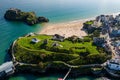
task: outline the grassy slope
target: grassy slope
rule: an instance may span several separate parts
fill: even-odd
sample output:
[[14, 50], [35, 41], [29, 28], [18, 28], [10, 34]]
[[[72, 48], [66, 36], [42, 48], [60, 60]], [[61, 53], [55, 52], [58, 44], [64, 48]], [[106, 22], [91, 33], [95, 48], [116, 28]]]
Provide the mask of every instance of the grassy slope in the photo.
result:
[[[100, 54], [97, 50], [95, 45], [94, 47], [92, 44], [92, 42], [77, 43], [73, 43], [70, 41], [66, 40], [63, 42], [62, 42], [51, 40], [52, 36], [40, 35], [37, 36], [27, 37], [22, 38], [18, 40], [17, 40], [16, 44], [14, 48], [16, 59], [18, 61], [28, 63], [35, 63], [39, 64], [40, 62], [40, 65], [42, 61], [42, 63], [46, 63], [48, 62], [50, 63], [54, 61], [62, 61], [69, 64], [76, 65], [86, 64], [90, 64], [89, 62], [90, 60], [87, 61], [86, 58], [86, 56], [90, 56], [91, 57], [87, 57], [90, 59], [92, 59], [91, 62], [92, 63], [93, 63], [97, 60], [93, 60], [97, 58], [93, 57], [95, 58], [92, 57], [90, 55], [94, 55], [96, 56]], [[44, 39], [47, 39], [48, 40], [48, 44], [46, 46], [50, 48], [52, 48], [52, 46], [53, 42], [57, 42], [64, 47], [56, 47], [61, 51], [63, 48], [63, 51], [65, 50], [70, 52], [60, 52], [58, 50], [58, 52], [47, 49], [42, 49], [41, 46], [43, 42]], [[31, 42], [32, 38], [36, 38], [40, 40], [41, 41], [35, 44], [31, 44]], [[85, 55], [83, 54], [86, 54], [86, 51], [89, 51], [89, 54]], [[82, 48], [82, 49], [75, 49], [74, 47]], [[70, 48], [73, 48], [71, 52], [70, 49]], [[83, 56], [81, 56], [81, 54], [82, 52]], [[85, 47], [83, 48], [81, 47]]]
[[[66, 40], [63, 42], [62, 42], [51, 40], [52, 37], [50, 36], [40, 35], [42, 36], [36, 36], [25, 38], [20, 39], [22, 40], [18, 40], [18, 44], [20, 44], [22, 46], [32, 50], [40, 50], [41, 49], [40, 46], [43, 42], [44, 39], [48, 39], [48, 44], [47, 45], [48, 47], [52, 47], [52, 45], [54, 42], [58, 42], [59, 44], [63, 46], [64, 47], [58, 47], [59, 49], [63, 49], [68, 50], [72, 47], [84, 47], [90, 51], [90, 53], [94, 54], [98, 54], [100, 53], [96, 50], [96, 46], [94, 46], [93, 47], [92, 42], [77, 43], [73, 43], [70, 41]], [[30, 44], [30, 43], [32, 39], [32, 38], [36, 38], [40, 40], [41, 41], [36, 44]], [[74, 51], [76, 51], [80, 52], [86, 50], [84, 49], [77, 49]]]

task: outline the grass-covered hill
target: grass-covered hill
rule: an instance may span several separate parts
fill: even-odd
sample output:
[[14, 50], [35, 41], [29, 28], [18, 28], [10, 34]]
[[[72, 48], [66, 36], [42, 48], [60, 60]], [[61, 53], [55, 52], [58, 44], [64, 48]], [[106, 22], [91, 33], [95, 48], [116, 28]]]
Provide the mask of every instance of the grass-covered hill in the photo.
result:
[[[102, 63], [107, 60], [107, 57], [105, 53], [101, 53], [96, 46], [92, 44], [92, 40], [88, 37], [85, 37], [82, 39], [79, 38], [74, 36], [71, 37], [66, 39], [62, 42], [58, 40], [53, 40], [52, 37], [54, 36], [42, 35], [34, 35], [36, 36], [23, 37], [18, 39], [15, 44], [14, 49], [14, 54], [16, 58], [16, 61], [20, 62], [29, 63], [44, 65], [52, 64], [54, 62], [55, 64], [60, 66], [62, 63], [66, 63], [70, 65], [78, 65], [91, 64]], [[37, 39], [39, 41], [35, 43], [32, 42], [33, 39]]]

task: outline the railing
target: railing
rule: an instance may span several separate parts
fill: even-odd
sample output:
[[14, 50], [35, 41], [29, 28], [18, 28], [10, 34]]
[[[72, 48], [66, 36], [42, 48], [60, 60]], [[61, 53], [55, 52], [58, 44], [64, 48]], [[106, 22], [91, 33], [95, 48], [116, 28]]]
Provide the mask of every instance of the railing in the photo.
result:
[[71, 71], [71, 68], [69, 68], [69, 70], [63, 79], [64, 80], [65, 80]]

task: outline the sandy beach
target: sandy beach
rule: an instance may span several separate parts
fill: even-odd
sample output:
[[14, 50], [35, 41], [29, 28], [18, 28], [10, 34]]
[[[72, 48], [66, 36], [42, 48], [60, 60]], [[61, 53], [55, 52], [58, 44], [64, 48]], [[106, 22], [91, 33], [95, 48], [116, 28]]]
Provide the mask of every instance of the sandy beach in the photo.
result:
[[[68, 37], [75, 35], [79, 37], [84, 36], [88, 35], [86, 34], [88, 33], [84, 33], [86, 32], [82, 30], [83, 24], [84, 22], [90, 20], [94, 20], [95, 18], [94, 16], [93, 18], [85, 19], [78, 20], [69, 22], [62, 23], [50, 24], [51, 23], [46, 24], [42, 30], [41, 29], [40, 34], [45, 34], [49, 35], [60, 34], [61, 36], [65, 35], [63, 36]], [[109, 15], [113, 15], [114, 16], [120, 14], [118, 13], [114, 13], [112, 14], [107, 14]]]
[[63, 36], [68, 37], [75, 35], [79, 37], [88, 35], [84, 32], [86, 31], [81, 30], [83, 26], [83, 23], [88, 20], [80, 20], [78, 21], [74, 21], [62, 23], [50, 24], [49, 23], [44, 26], [44, 27], [40, 32], [40, 34], [45, 34], [49, 35], [60, 34], [61, 36], [65, 35]]

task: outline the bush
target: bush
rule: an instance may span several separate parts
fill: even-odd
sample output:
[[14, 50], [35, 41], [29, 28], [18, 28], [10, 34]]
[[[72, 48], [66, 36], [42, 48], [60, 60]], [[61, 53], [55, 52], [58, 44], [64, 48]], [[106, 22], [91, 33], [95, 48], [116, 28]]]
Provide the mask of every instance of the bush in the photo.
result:
[[68, 40], [74, 43], [81, 42], [83, 42], [81, 41], [83, 40], [78, 37], [73, 35], [73, 36], [67, 38], [67, 40]]
[[71, 54], [59, 53], [55, 53], [51, 56], [53, 56], [53, 61], [62, 61], [66, 62], [77, 58], [79, 56], [69, 55]]
[[106, 54], [102, 53], [100, 54], [95, 54], [89, 55], [86, 57], [87, 63], [92, 64], [100, 64], [105, 62], [108, 58], [108, 56]]
[[64, 62], [60, 61], [53, 61], [51, 65], [52, 68], [58, 69], [62, 70], [60, 69], [68, 69], [68, 66], [65, 65]]
[[84, 37], [83, 41], [86, 42], [90, 42], [92, 40], [89, 36], [85, 36], [87, 37]]
[[86, 59], [85, 61], [83, 57], [79, 57], [79, 58], [69, 61], [68, 64], [73, 65], [81, 65], [86, 64]]
[[99, 37], [100, 35], [100, 31], [99, 30], [95, 30], [93, 33], [93, 37]]

